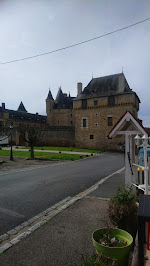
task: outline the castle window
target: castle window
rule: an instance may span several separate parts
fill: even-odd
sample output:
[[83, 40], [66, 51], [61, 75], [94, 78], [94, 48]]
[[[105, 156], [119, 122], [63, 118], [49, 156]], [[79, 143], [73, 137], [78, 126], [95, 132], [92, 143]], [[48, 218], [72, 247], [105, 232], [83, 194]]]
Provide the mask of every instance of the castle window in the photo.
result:
[[98, 123], [94, 123], [94, 124], [97, 128], [98, 124]]
[[72, 113], [71, 116], [72, 118]]
[[94, 100], [94, 106], [97, 106], [98, 104], [98, 100]]
[[95, 116], [98, 116], [98, 113], [95, 113]]
[[112, 126], [113, 124], [112, 120], [112, 116], [108, 116], [108, 126]]
[[73, 121], [70, 121], [70, 124], [73, 124]]
[[88, 127], [88, 119], [86, 118], [82, 118], [81, 121], [81, 127]]
[[108, 96], [108, 105], [115, 105], [115, 96], [111, 95], [112, 96]]
[[90, 139], [94, 139], [94, 135], [90, 135]]
[[83, 127], [86, 127], [87, 125], [87, 119], [83, 119]]
[[82, 101], [82, 108], [87, 108], [87, 101], [88, 100], [84, 99]]

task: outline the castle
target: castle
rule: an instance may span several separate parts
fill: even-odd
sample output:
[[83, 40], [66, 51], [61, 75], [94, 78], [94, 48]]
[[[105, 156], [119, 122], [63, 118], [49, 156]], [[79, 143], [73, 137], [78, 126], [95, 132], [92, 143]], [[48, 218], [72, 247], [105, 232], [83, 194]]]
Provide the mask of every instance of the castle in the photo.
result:
[[[107, 150], [113, 150], [117, 149], [117, 144], [120, 140], [116, 139], [110, 140], [106, 137], [115, 124], [126, 111], [130, 111], [137, 119], [138, 115], [140, 100], [136, 93], [130, 88], [126, 79], [123, 73], [111, 75], [97, 78], [93, 78], [86, 87], [82, 90], [82, 83], [77, 83], [77, 97], [71, 97], [70, 94], [63, 93], [61, 88], [59, 88], [55, 101], [53, 98], [51, 91], [49, 90], [46, 102], [46, 110], [47, 116], [41, 116], [37, 114], [29, 114], [25, 109], [22, 102], [17, 111], [5, 109], [4, 102], [0, 108], [0, 122], [8, 120], [16, 125], [20, 123], [46, 124], [47, 128], [45, 136], [42, 142], [45, 145], [60, 145], [74, 146], [82, 148], [100, 149]], [[20, 144], [18, 135], [16, 138], [16, 144]]]

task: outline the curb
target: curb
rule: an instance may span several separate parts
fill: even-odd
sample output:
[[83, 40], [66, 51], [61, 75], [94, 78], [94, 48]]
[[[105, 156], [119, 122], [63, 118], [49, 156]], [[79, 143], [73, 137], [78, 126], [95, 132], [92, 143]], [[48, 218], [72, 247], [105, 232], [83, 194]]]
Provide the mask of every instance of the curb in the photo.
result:
[[97, 189], [99, 185], [103, 184], [105, 181], [115, 174], [122, 172], [124, 169], [124, 167], [102, 179], [92, 186], [84, 191], [72, 197], [68, 197], [49, 208], [39, 214], [24, 222], [18, 226], [13, 229], [10, 230], [6, 233], [0, 236], [0, 254], [7, 250], [8, 249], [12, 246], [16, 244], [21, 240], [43, 225], [50, 221], [50, 219], [51, 219], [61, 212], [80, 199], [81, 199], [89, 194], [93, 191]]

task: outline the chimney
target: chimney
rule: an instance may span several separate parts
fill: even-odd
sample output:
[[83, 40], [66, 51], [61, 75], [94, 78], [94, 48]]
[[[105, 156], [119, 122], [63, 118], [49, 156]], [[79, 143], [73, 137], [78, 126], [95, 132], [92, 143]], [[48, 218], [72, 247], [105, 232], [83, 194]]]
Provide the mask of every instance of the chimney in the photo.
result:
[[5, 103], [2, 103], [2, 110], [5, 110]]
[[80, 82], [78, 83], [77, 84], [77, 97], [82, 91], [82, 83]]
[[119, 77], [119, 92], [124, 92], [125, 86], [125, 78], [123, 73], [121, 73]]

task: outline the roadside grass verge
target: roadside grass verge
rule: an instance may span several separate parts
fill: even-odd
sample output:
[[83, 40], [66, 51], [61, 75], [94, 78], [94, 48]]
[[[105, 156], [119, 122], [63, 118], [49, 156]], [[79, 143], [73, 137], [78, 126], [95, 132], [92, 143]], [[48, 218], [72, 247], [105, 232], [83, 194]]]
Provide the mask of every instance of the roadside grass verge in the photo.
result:
[[[39, 150], [49, 150], [64, 151], [73, 151], [78, 152], [93, 153], [101, 153], [101, 151], [100, 150], [90, 149], [82, 149], [74, 147], [65, 147], [49, 146], [39, 146], [34, 147], [35, 151], [36, 149]], [[30, 147], [23, 147], [25, 148], [20, 148], [23, 149], [30, 149]]]
[[[50, 153], [38, 152], [33, 153], [35, 154], [35, 159], [40, 159], [63, 160], [77, 160], [87, 157], [86, 155], [81, 155], [83, 156], [76, 154], [70, 154], [54, 153]], [[13, 156], [23, 157], [30, 158], [30, 152], [28, 151], [19, 151], [13, 150]], [[0, 155], [3, 156], [10, 156], [10, 150], [0, 150]]]

